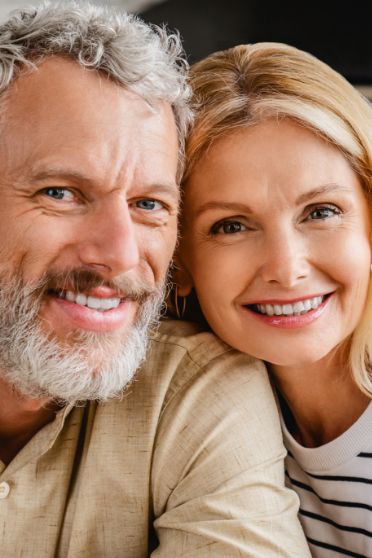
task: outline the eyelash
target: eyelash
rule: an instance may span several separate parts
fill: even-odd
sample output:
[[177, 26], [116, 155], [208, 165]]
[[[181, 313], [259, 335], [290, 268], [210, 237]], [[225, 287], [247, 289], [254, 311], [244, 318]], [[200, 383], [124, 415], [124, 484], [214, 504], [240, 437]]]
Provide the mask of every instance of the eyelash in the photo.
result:
[[[307, 215], [304, 221], [324, 221], [330, 218], [336, 217], [342, 214], [341, 210], [338, 206], [331, 204], [318, 204], [307, 209]], [[220, 234], [225, 235], [233, 235], [248, 231], [248, 227], [242, 223], [237, 219], [227, 219], [218, 222], [213, 225], [210, 230], [211, 236], [215, 236]], [[331, 212], [331, 215], [322, 216], [314, 218], [310, 216], [316, 212], [320, 212], [322, 211]], [[227, 227], [236, 225], [238, 230], [232, 230], [228, 231]]]
[[[218, 222], [211, 227], [210, 234], [213, 236], [220, 234], [230, 235], [237, 234], [247, 231], [247, 227], [240, 222], [239, 220], [235, 219], [231, 219], [229, 220], [223, 220]], [[231, 226], [232, 225], [238, 225], [240, 229], [241, 230], [237, 230], [230, 232], [226, 232], [225, 227]]]
[[65, 194], [67, 193], [71, 195], [72, 196], [74, 196], [73, 192], [68, 188], [64, 187], [51, 187], [47, 188], [44, 188], [41, 192], [48, 197], [55, 200], [60, 201], [65, 201], [63, 197], [56, 197], [47, 194], [51, 192], [58, 193], [58, 196], [61, 194]]
[[[42, 189], [41, 192], [43, 194], [47, 197], [53, 200], [58, 201], [69, 201], [65, 199], [65, 195], [69, 193], [72, 198], [75, 194], [69, 188], [65, 187], [59, 187], [50, 187]], [[153, 211], [165, 209], [165, 204], [159, 200], [147, 198], [143, 198], [136, 201], [132, 204], [137, 208], [146, 212], [153, 212]], [[141, 203], [153, 204], [151, 208], [140, 207]], [[52, 193], [57, 195], [48, 195]], [[155, 206], [158, 205], [158, 207]]]
[[152, 208], [152, 209], [140, 207], [139, 204], [144, 202], [147, 203], [153, 204], [154, 207], [157, 203], [159, 205], [158, 210], [162, 210], [165, 209], [165, 204], [162, 202], [158, 200], [150, 198], [144, 198], [136, 201], [134, 204], [138, 209], [145, 211], [150, 211], [148, 212], [156, 211], [155, 207]]
[[[329, 218], [335, 217], [341, 214], [342, 213], [341, 209], [337, 206], [332, 204], [321, 204], [319, 205], [313, 206], [311, 207], [305, 220], [318, 220], [323, 221]], [[314, 219], [310, 217], [314, 213], [318, 211], [327, 211], [332, 213], [332, 215], [318, 217]]]

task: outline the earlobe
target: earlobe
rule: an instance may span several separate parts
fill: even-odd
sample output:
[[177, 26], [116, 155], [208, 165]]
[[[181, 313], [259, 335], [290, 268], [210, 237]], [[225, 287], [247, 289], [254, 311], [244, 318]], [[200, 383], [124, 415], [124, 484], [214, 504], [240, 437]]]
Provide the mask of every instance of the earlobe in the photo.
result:
[[173, 281], [177, 286], [177, 290], [178, 296], [183, 297], [187, 297], [190, 293], [193, 287], [193, 282], [191, 277], [189, 273], [179, 257], [177, 255], [174, 262], [172, 277]]

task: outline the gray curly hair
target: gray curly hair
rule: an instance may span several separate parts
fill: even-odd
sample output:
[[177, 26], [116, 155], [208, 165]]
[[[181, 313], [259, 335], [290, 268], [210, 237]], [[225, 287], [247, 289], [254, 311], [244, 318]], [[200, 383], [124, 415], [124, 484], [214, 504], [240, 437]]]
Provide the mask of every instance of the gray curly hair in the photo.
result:
[[88, 2], [79, 2], [73, 1], [52, 3], [46, 0], [41, 6], [11, 12], [9, 19], [0, 25], [0, 98], [24, 68], [33, 69], [47, 57], [54, 55], [63, 55], [71, 57], [84, 67], [97, 70], [104, 73], [127, 89], [138, 94], [150, 104], [158, 100], [170, 103], [174, 114], [178, 130], [180, 150], [180, 173], [183, 165], [184, 142], [187, 129], [192, 117], [188, 104], [190, 93], [186, 78], [187, 64], [178, 33], [168, 33], [165, 28], [147, 24], [134, 15], [116, 12], [103, 7], [94, 6]]

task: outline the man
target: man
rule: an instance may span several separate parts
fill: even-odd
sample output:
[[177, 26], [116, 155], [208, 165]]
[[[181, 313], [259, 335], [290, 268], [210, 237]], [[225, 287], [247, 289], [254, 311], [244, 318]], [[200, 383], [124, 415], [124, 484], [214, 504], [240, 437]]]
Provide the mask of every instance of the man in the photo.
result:
[[[239, 355], [212, 337], [187, 326], [167, 326], [152, 337], [147, 360], [132, 383], [133, 376], [145, 356], [150, 326], [158, 315], [167, 269], [175, 245], [179, 195], [178, 182], [184, 133], [189, 119], [188, 94], [178, 38], [149, 27], [131, 16], [113, 16], [101, 9], [73, 3], [18, 12], [0, 27], [0, 92], [1, 119], [0, 168], [0, 546], [2, 558], [27, 557], [107, 557], [142, 558], [153, 552], [153, 557], [306, 556], [297, 522], [295, 497], [283, 488], [282, 447], [273, 400], [263, 368]], [[258, 447], [247, 435], [246, 423], [265, 431]], [[254, 403], [246, 404], [246, 391], [258, 393]]]

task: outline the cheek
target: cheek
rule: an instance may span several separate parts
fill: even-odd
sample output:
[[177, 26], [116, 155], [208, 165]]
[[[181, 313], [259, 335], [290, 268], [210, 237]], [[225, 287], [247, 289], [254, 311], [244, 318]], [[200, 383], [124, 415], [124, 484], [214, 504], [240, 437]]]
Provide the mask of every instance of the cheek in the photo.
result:
[[216, 314], [223, 310], [225, 311], [233, 304], [237, 296], [241, 294], [249, 283], [251, 279], [249, 272], [243, 267], [241, 258], [237, 259], [234, 254], [233, 250], [216, 249], [210, 248], [211, 249], [201, 251], [194, 257], [190, 263], [189, 268], [200, 303], [206, 314]]
[[2, 244], [1, 255], [1, 262], [5, 262], [14, 269], [20, 269], [26, 279], [37, 278], [48, 268], [52, 266], [55, 260], [64, 258], [67, 252], [65, 248], [74, 244], [74, 238], [78, 236], [71, 224], [67, 224], [58, 219], [52, 219], [46, 216], [33, 216], [32, 219], [20, 219], [9, 227], [10, 231], [5, 236], [5, 240]]
[[333, 250], [334, 257], [329, 261], [334, 262], [335, 273], [340, 277], [340, 282], [350, 289], [365, 290], [370, 278], [371, 267], [371, 248], [368, 239], [364, 236], [359, 236], [355, 235], [341, 244], [338, 250]]
[[150, 231], [150, 234], [147, 233], [140, 237], [139, 241], [141, 246], [142, 260], [145, 264], [145, 266], [151, 270], [151, 273], [157, 283], [163, 281], [166, 274], [174, 252], [177, 238], [177, 227], [176, 222], [170, 225], [165, 229], [161, 231]]
[[350, 332], [355, 328], [362, 315], [367, 295], [371, 274], [371, 248], [368, 240], [365, 235], [358, 235], [345, 235], [343, 242], [339, 244], [337, 248], [333, 246], [332, 251], [333, 257], [328, 260], [330, 274], [340, 287], [339, 294], [336, 300], [341, 317], [340, 324], [347, 322]]

